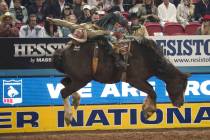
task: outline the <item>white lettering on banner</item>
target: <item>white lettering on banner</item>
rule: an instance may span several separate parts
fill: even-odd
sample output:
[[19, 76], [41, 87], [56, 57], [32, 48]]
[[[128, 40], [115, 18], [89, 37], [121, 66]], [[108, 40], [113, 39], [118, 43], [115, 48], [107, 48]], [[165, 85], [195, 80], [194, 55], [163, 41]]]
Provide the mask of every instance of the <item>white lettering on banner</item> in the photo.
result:
[[189, 95], [191, 91], [193, 95], [196, 96], [200, 95], [199, 90], [200, 86], [199, 82], [195, 81], [188, 81], [187, 87], [185, 92], [185, 96], [189, 96]]
[[78, 92], [82, 98], [91, 98], [92, 96], [92, 83], [88, 83], [85, 87], [81, 88]]
[[122, 97], [128, 97], [129, 92], [130, 93], [132, 97], [133, 96], [135, 97], [140, 95], [137, 93], [138, 91], [139, 90], [135, 88], [130, 86], [128, 83], [122, 82]]
[[48, 83], [47, 86], [50, 96], [52, 99], [56, 99], [59, 98], [60, 91], [65, 87], [61, 84], [62, 83], [57, 84], [55, 88], [54, 89], [54, 85], [50, 83]]
[[[208, 80], [201, 82], [201, 83], [197, 81], [188, 81], [187, 87], [185, 92], [185, 96], [190, 96], [190, 94], [191, 92], [193, 96], [200, 96], [201, 94], [206, 95], [210, 95], [210, 80]], [[168, 96], [167, 90], [166, 92], [166, 96]]]
[[[100, 97], [105, 98], [110, 96], [115, 97], [128, 97], [129, 95], [133, 97], [146, 96], [148, 95], [144, 92], [140, 91], [137, 89], [129, 85], [128, 83], [122, 82], [121, 87], [122, 85], [121, 93], [120, 90], [116, 85], [117, 84], [105, 84], [105, 85], [101, 94]], [[210, 95], [210, 80], [202, 81], [203, 82], [195, 81], [191, 81], [188, 81], [187, 87], [185, 92], [185, 96], [190, 96], [191, 93], [193, 96], [206, 95]], [[64, 86], [60, 83], [59, 83], [55, 85], [51, 83], [47, 83], [47, 87], [51, 98], [54, 99], [60, 98], [59, 97], [60, 91], [62, 90]], [[92, 98], [92, 84], [90, 81], [85, 87], [81, 88], [78, 92], [81, 96], [83, 98]], [[156, 90], [156, 85], [155, 81], [150, 81], [149, 83], [152, 85], [154, 90]], [[166, 90], [165, 91], [165, 96], [168, 96], [168, 94]], [[160, 91], [159, 90], [158, 88], [156, 92]]]
[[113, 95], [115, 97], [120, 97], [120, 94], [115, 84], [106, 84], [104, 89], [101, 95], [101, 97], [107, 97], [109, 95]]
[[14, 44], [14, 49], [15, 49], [14, 53], [15, 51], [14, 57], [37, 57], [52, 56], [55, 50], [64, 48], [66, 47], [65, 43], [55, 43], [47, 44], [43, 43], [41, 44]]
[[[205, 94], [206, 95], [210, 95], [210, 80], [206, 80], [208, 81], [204, 81], [201, 85], [200, 90], [201, 88], [201, 93]], [[209, 85], [209, 90], [208, 88]]]
[[[59, 97], [60, 91], [65, 87], [60, 83], [56, 84], [55, 88], [54, 85], [51, 83], [47, 83], [47, 87], [51, 98], [54, 99], [60, 98]], [[93, 84], [89, 83], [87, 85], [78, 91], [78, 92], [82, 98], [91, 98], [92, 96], [91, 89], [92, 85]]]
[[[130, 86], [128, 83], [122, 82], [122, 95], [119, 94], [121, 94], [117, 88], [115, 84], [106, 84], [104, 89], [101, 95], [101, 97], [107, 97], [111, 95], [115, 97], [128, 97], [129, 93], [132, 97], [147, 96], [148, 95], [144, 92], [140, 91], [139, 90], [135, 88]], [[153, 86], [154, 91], [155, 89], [155, 82], [153, 81], [152, 82], [148, 82]]]
[[[139, 92], [140, 94], [140, 96], [147, 96], [147, 94], [145, 92], [141, 91], [139, 91], [139, 90], [135, 88], [130, 86], [128, 83], [122, 82], [122, 97], [128, 97], [129, 92], [131, 95], [131, 96], [135, 97], [139, 96]], [[154, 91], [155, 89], [155, 82], [153, 81], [154, 82], [149, 82], [153, 87]]]

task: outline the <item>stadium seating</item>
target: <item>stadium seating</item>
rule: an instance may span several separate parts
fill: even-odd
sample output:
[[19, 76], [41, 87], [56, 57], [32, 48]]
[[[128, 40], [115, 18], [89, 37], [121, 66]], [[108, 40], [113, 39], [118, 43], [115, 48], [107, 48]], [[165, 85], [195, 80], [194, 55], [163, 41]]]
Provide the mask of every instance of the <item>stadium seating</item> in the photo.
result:
[[193, 23], [189, 23], [189, 24], [185, 26], [185, 34], [190, 35], [195, 35], [197, 30], [201, 25], [199, 22], [191, 22]]
[[166, 23], [164, 26], [163, 31], [164, 35], [184, 35], [185, 33], [184, 29], [182, 25], [178, 23]]
[[200, 1], [198, 0], [192, 0], [193, 5], [194, 4]]
[[144, 25], [146, 28], [148, 32], [149, 36], [154, 36], [154, 33], [158, 33], [163, 32], [162, 26], [158, 23], [157, 23], [148, 22], [144, 23]]

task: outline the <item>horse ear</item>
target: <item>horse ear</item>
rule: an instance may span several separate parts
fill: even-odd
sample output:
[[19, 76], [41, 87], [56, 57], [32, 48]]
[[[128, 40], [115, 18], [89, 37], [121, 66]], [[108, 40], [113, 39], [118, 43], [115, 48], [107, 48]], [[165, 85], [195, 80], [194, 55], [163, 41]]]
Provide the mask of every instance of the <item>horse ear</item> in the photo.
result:
[[188, 78], [192, 76], [190, 73], [185, 73], [185, 76]]

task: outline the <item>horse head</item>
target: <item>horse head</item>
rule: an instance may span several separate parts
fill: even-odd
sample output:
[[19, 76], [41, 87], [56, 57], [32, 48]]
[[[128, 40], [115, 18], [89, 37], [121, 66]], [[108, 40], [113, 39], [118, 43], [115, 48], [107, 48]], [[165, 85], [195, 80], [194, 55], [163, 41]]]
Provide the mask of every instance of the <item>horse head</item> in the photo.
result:
[[187, 80], [189, 76], [190, 78], [190, 74], [181, 73], [178, 77], [176, 74], [176, 78], [167, 83], [166, 88], [168, 92], [170, 99], [171, 100], [173, 105], [177, 107], [181, 107], [184, 103], [184, 95], [187, 85]]

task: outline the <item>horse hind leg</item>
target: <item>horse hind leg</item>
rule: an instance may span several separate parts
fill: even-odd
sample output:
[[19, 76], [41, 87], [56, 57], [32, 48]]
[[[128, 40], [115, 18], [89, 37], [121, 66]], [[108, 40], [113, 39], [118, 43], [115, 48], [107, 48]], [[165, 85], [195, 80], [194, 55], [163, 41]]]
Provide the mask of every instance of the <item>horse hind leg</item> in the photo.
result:
[[[89, 82], [85, 82], [73, 80], [67, 77], [65, 78], [60, 82], [64, 85], [64, 87], [61, 91], [62, 99], [63, 97], [64, 107], [64, 119], [67, 125], [67, 127], [70, 123], [71, 120], [72, 122], [73, 116], [73, 112], [72, 114], [71, 106], [69, 100], [69, 96], [73, 94], [73, 104], [76, 109], [79, 104], [80, 97], [79, 94], [75, 91], [77, 91], [88, 83]], [[76, 106], [74, 105], [75, 103], [76, 105]]]
[[[75, 110], [77, 110], [78, 107], [80, 103], [80, 96], [78, 92], [73, 92], [72, 95], [72, 105], [73, 105]], [[69, 87], [67, 86], [71, 84], [71, 79], [68, 77], [64, 77], [66, 78], [62, 79], [61, 83], [65, 86], [63, 87]], [[64, 93], [63, 92], [64, 96], [67, 96], [64, 94], [68, 94], [68, 93]]]
[[131, 85], [132, 85], [138, 89], [148, 94], [148, 95], [144, 102], [142, 107], [143, 113], [145, 118], [147, 119], [153, 115], [153, 114], [156, 110], [156, 95], [155, 91], [154, 91], [152, 86], [146, 81], [138, 81], [138, 82], [136, 81], [135, 83], [131, 83]]

